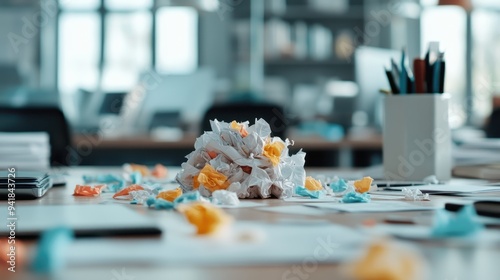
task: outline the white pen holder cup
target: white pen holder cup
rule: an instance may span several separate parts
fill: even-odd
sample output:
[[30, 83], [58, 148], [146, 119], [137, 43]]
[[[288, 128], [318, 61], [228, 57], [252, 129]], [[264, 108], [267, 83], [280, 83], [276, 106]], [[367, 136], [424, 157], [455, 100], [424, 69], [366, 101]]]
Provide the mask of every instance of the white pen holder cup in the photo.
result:
[[451, 140], [448, 113], [450, 98], [448, 94], [408, 94], [406, 95], [390, 95], [385, 97], [383, 141], [383, 151], [384, 173], [385, 178], [389, 180], [410, 181], [419, 181], [434, 174], [439, 181], [448, 181], [451, 177]]

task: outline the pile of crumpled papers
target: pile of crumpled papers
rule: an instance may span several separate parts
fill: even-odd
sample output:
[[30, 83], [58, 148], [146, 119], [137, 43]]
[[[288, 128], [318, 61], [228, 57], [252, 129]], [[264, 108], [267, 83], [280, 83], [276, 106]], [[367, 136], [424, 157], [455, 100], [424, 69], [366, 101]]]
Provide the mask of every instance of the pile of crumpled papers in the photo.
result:
[[215, 190], [226, 190], [235, 192], [239, 198], [264, 198], [275, 197], [280, 198], [292, 196], [295, 187], [304, 185], [306, 173], [304, 169], [305, 153], [301, 151], [290, 157], [288, 147], [294, 144], [287, 139], [283, 140], [278, 137], [270, 137], [271, 131], [269, 124], [262, 119], [255, 121], [254, 125], [249, 126], [248, 122], [239, 123], [234, 121], [230, 123], [215, 120], [211, 122], [212, 131], [206, 132], [195, 141], [195, 150], [187, 156], [187, 162], [182, 164], [182, 170], [178, 173], [176, 178], [184, 191], [199, 190], [203, 196], [210, 197]]

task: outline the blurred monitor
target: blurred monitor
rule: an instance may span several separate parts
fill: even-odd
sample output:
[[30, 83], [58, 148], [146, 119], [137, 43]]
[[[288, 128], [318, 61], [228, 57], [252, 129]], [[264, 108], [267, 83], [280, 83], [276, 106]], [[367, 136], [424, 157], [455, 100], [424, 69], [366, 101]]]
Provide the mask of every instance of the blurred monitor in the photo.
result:
[[149, 129], [151, 130], [155, 128], [162, 127], [175, 127], [180, 128], [182, 124], [181, 119], [180, 112], [178, 111], [160, 111], [162, 112], [158, 112], [154, 113], [151, 121], [149, 125]]
[[[210, 69], [199, 69], [191, 74], [177, 74], [163, 75], [157, 74], [157, 81], [147, 90], [141, 103], [138, 107], [137, 119], [135, 124], [138, 131], [145, 131], [151, 126], [156, 112], [179, 112], [182, 121], [188, 123], [195, 123], [200, 122], [203, 115], [209, 106], [213, 104], [215, 87], [215, 73]], [[145, 75], [151, 75], [150, 73]]]
[[121, 110], [126, 93], [124, 92], [115, 92], [111, 93], [106, 93], [104, 96], [101, 106], [99, 110], [99, 115], [119, 115]]
[[7, 88], [16, 86], [20, 86], [22, 83], [21, 77], [15, 65], [4, 65], [0, 64], [0, 88]]
[[[367, 120], [365, 125], [380, 128], [383, 122], [383, 95], [378, 91], [381, 89], [390, 89], [390, 87], [385, 72], [384, 67], [390, 67], [390, 62], [392, 58], [399, 64], [401, 55], [400, 51], [362, 46], [357, 48], [355, 52], [355, 73], [356, 81], [359, 87], [359, 93], [357, 97], [356, 104], [357, 115], [361, 112], [366, 113], [366, 118], [358, 118]], [[353, 125], [360, 125], [355, 123]]]

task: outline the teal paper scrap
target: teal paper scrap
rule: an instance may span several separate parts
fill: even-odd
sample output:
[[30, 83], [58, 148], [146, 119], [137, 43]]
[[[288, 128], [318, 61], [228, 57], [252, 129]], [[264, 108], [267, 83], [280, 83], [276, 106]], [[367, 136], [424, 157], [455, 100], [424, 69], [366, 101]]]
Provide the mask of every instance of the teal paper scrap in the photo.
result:
[[115, 193], [122, 189], [126, 186], [126, 180], [124, 179], [120, 176], [113, 174], [101, 174], [103, 175], [98, 175], [94, 176], [90, 175], [83, 175], [83, 179], [85, 183], [85, 184], [94, 183], [100, 183], [105, 184], [108, 186], [102, 190], [104, 191], [102, 192], [110, 192]]
[[342, 199], [342, 203], [367, 203], [371, 201], [371, 198], [369, 194], [367, 193], [360, 193], [353, 191], [352, 191], [345, 194]]
[[64, 227], [59, 227], [50, 229], [42, 233], [34, 259], [32, 263], [32, 269], [38, 273], [53, 273], [58, 271], [64, 267], [66, 262], [66, 251], [74, 239], [74, 234], [71, 229]]
[[347, 183], [344, 179], [340, 178], [335, 182], [331, 182], [329, 185], [329, 186], [332, 190], [335, 193], [339, 193], [343, 192], [348, 188], [348, 184]]
[[169, 210], [174, 209], [175, 206], [174, 203], [165, 200], [161, 198], [156, 199], [155, 197], [151, 196], [146, 201], [146, 205], [149, 207], [153, 207], [157, 210]]
[[479, 231], [484, 227], [477, 220], [477, 215], [473, 205], [466, 205], [456, 213], [449, 212], [443, 209], [437, 211], [434, 217], [434, 221], [433, 226], [431, 233], [432, 237], [448, 237], [467, 236], [472, 235]]
[[297, 186], [295, 189], [295, 193], [300, 196], [313, 198], [314, 199], [318, 199], [322, 194], [322, 192], [320, 191], [313, 191], [309, 190], [302, 186]]

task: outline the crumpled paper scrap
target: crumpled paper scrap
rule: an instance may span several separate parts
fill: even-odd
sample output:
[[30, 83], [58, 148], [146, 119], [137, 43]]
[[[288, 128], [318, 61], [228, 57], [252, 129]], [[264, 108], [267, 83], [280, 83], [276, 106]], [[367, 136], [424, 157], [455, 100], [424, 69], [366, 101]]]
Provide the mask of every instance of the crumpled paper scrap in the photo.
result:
[[368, 193], [360, 193], [353, 191], [346, 193], [342, 198], [341, 202], [344, 203], [367, 203], [371, 201], [371, 197], [370, 196]]
[[185, 193], [180, 196], [174, 200], [174, 204], [176, 205], [181, 204], [193, 202], [205, 201], [202, 197], [199, 191], [193, 191], [195, 192], [191, 192]]
[[149, 168], [145, 165], [131, 163], [129, 164], [124, 164], [123, 167], [125, 171], [125, 172], [130, 173], [137, 172], [141, 173], [142, 176], [145, 177], [149, 176], [150, 174]]
[[76, 196], [81, 196], [96, 197], [100, 195], [102, 191], [102, 190], [106, 188], [106, 185], [102, 184], [104, 185], [89, 186], [91, 185], [76, 185], [73, 195]]
[[164, 165], [160, 164], [156, 164], [151, 172], [151, 175], [156, 178], [162, 179], [167, 177], [168, 173], [168, 170]]
[[228, 188], [230, 184], [227, 177], [219, 172], [209, 164], [206, 164], [204, 168], [202, 169], [197, 177], [198, 182], [211, 192], [218, 190], [224, 190]]
[[106, 184], [108, 186], [102, 191], [105, 192], [116, 192], [125, 187], [126, 185], [126, 180], [120, 176], [113, 174], [101, 174], [99, 175], [84, 175], [82, 176], [85, 184], [96, 183]]
[[[133, 163], [123, 164], [123, 169], [125, 173], [130, 174], [137, 172], [140, 173], [143, 178], [152, 177], [159, 179], [163, 179], [167, 177], [168, 173], [168, 170], [164, 165], [160, 164], [156, 164], [151, 170], [145, 165], [135, 164]], [[136, 182], [139, 183], [141, 182]]]
[[320, 197], [322, 194], [322, 192], [320, 191], [309, 190], [306, 188], [301, 186], [297, 186], [295, 189], [295, 194], [300, 195], [298, 196], [308, 197], [316, 199]]
[[183, 194], [182, 190], [180, 187], [173, 190], [163, 191], [157, 194], [156, 198], [160, 198], [165, 200], [168, 201], [173, 202], [179, 197]]
[[310, 176], [307, 176], [305, 180], [305, 184], [304, 186], [307, 190], [314, 191], [318, 191], [323, 190], [323, 187], [320, 181], [317, 180]]
[[282, 153], [286, 146], [284, 145], [286, 144], [281, 141], [272, 141], [274, 142], [269, 142], [264, 145], [263, 156], [268, 158], [271, 162], [273, 166], [277, 166], [279, 164], [281, 157]]
[[222, 190], [217, 190], [212, 193], [212, 203], [218, 205], [229, 205], [233, 206], [241, 204], [240, 203], [240, 202], [236, 194], [236, 193], [230, 191]]
[[329, 186], [332, 190], [335, 193], [339, 193], [343, 192], [347, 190], [348, 186], [347, 182], [344, 179], [340, 178], [338, 180], [330, 182]]
[[403, 188], [402, 191], [405, 197], [405, 200], [416, 201], [429, 201], [430, 199], [430, 197], [428, 193], [425, 194], [420, 191], [419, 189], [413, 188]]
[[141, 173], [137, 171], [130, 173], [130, 182], [133, 184], [141, 184], [142, 180], [143, 177]]
[[361, 280], [413, 280], [422, 279], [426, 273], [426, 267], [425, 262], [421, 256], [417, 252], [403, 246], [384, 240], [379, 240], [369, 245], [365, 254], [360, 258], [347, 266], [347, 271], [354, 279]]
[[140, 185], [134, 184], [136, 185], [131, 185], [121, 190], [113, 195], [113, 198], [116, 199], [130, 199], [132, 198], [130, 194], [131, 190], [132, 191], [146, 190]]
[[161, 198], [156, 199], [156, 198], [151, 196], [147, 199], [146, 200], [146, 205], [149, 207], [153, 207], [158, 210], [170, 210], [174, 209], [175, 206], [174, 203], [165, 200]]
[[433, 228], [432, 226], [431, 235], [434, 237], [450, 237], [467, 236], [472, 235], [483, 229], [483, 225], [477, 221], [477, 215], [474, 206], [471, 204], [462, 207], [456, 214], [450, 212], [443, 209], [437, 211], [434, 217]]
[[74, 240], [74, 235], [71, 229], [64, 227], [59, 227], [47, 230], [42, 233], [32, 264], [32, 269], [38, 273], [53, 273], [58, 271], [64, 267], [66, 262], [66, 253], [70, 244]]
[[151, 197], [151, 191], [146, 189], [144, 190], [130, 191], [129, 194], [132, 198], [132, 200], [131, 204], [144, 204], [146, 200], [150, 197]]
[[293, 143], [287, 139], [283, 140], [278, 137], [271, 137], [271, 130], [269, 124], [262, 119], [258, 119], [253, 125], [248, 126], [248, 122], [239, 123], [235, 122], [230, 123], [214, 120], [210, 122], [211, 130], [198, 137], [194, 146], [195, 150], [186, 156], [187, 160], [181, 165], [182, 169], [175, 177], [185, 192], [197, 190], [205, 197], [210, 197], [215, 190], [226, 190], [235, 192], [239, 198], [250, 198], [289, 197], [293, 195], [295, 186], [304, 186], [306, 177], [304, 168], [305, 158], [305, 153], [301, 151], [294, 155], [290, 156], [288, 147]]
[[354, 186], [357, 192], [362, 193], [364, 193], [370, 191], [371, 183], [372, 185], [373, 179], [370, 177], [363, 177], [362, 179], [354, 181]]
[[177, 210], [183, 214], [190, 223], [196, 227], [196, 231], [198, 235], [214, 235], [220, 232], [231, 224], [232, 218], [226, 214], [223, 210], [209, 203], [203, 202], [195, 202], [188, 204], [184, 204], [177, 207]]
[[[9, 245], [9, 240], [14, 240], [7, 237], [0, 237], [0, 269], [7, 271], [11, 268], [9, 272], [5, 272], [8, 273], [14, 272], [25, 268], [25, 266], [29, 260], [30, 254], [32, 254], [31, 250], [28, 250], [27, 246], [24, 241], [15, 238], [15, 260], [11, 260], [12, 253], [11, 246], [14, 244], [10, 244]], [[15, 266], [13, 269], [13, 264]], [[10, 241], [11, 243], [14, 241]]]
[[439, 180], [437, 179], [436, 175], [432, 175], [425, 177], [423, 180], [424, 183], [429, 184], [439, 184]]

